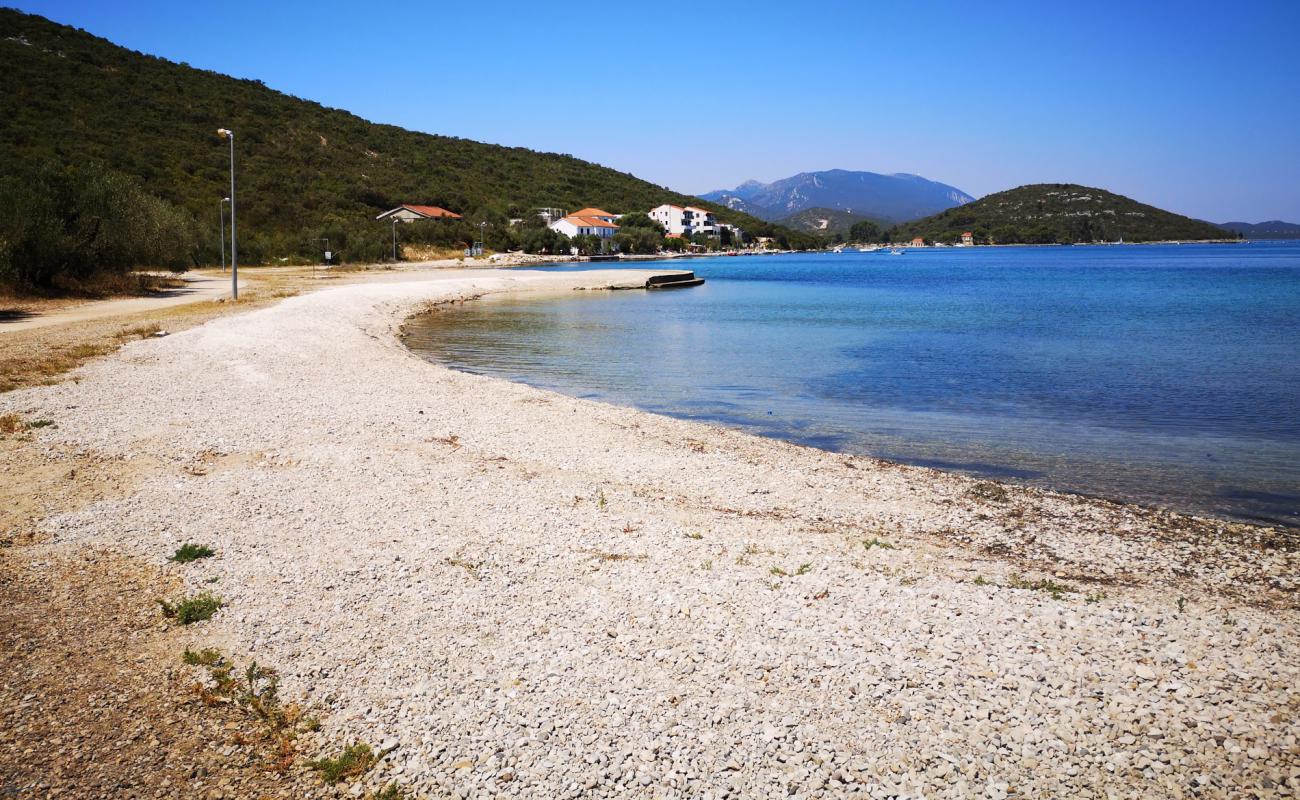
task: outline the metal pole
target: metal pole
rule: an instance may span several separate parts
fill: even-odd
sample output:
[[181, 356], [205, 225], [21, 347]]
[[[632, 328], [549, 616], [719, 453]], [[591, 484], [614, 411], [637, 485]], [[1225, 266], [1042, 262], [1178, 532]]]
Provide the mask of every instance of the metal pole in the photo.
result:
[[392, 259], [395, 264], [397, 262], [396, 239], [396, 224], [398, 220], [395, 215], [392, 219]]
[[234, 136], [233, 131], [227, 131], [230, 142], [230, 175], [231, 189], [230, 194], [231, 216], [231, 261], [232, 283], [232, 300], [238, 300], [237, 270], [236, 204], [235, 179]]
[[223, 271], [226, 269], [225, 246], [224, 221], [224, 210], [226, 199], [222, 197], [219, 201], [220, 240], [221, 256], [221, 267]]

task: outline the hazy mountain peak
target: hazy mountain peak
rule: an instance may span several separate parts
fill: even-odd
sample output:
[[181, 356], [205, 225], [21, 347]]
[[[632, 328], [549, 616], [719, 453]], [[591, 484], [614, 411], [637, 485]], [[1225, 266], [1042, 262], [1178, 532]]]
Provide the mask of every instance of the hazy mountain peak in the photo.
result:
[[704, 199], [769, 220], [781, 219], [811, 208], [827, 209], [892, 222], [908, 221], [969, 202], [974, 199], [956, 188], [907, 173], [888, 175], [870, 172], [832, 169], [802, 173], [770, 183], [749, 180], [732, 190], [721, 190], [700, 195]]

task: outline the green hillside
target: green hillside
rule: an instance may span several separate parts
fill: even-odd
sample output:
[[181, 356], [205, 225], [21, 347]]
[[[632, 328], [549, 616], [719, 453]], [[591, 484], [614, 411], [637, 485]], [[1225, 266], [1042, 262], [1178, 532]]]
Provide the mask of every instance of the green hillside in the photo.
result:
[[[273, 91], [258, 81], [240, 80], [125, 49], [82, 31], [9, 9], [0, 9], [0, 168], [9, 176], [36, 171], [38, 164], [86, 165], [98, 162], [110, 170], [138, 179], [144, 190], [190, 212], [199, 224], [194, 259], [207, 264], [218, 260], [217, 203], [228, 192], [227, 144], [214, 133], [221, 126], [236, 131], [241, 259], [253, 262], [318, 252], [317, 238], [329, 235], [333, 248], [352, 260], [381, 252], [387, 231], [373, 216], [401, 202], [434, 204], [467, 214], [473, 224], [486, 219], [503, 237], [506, 219], [538, 207], [580, 208], [595, 205], [616, 213], [646, 209], [663, 202], [701, 205], [701, 201], [617, 171], [572, 157], [408, 131], [391, 125], [374, 124], [349, 113]], [[709, 203], [721, 219], [755, 232], [771, 232], [771, 225]]]
[[818, 207], [803, 210], [777, 221], [779, 225], [795, 230], [820, 235], [836, 235], [847, 236], [854, 224], [865, 221], [875, 222], [883, 228], [889, 226], [879, 220], [866, 216], [829, 208]]
[[890, 234], [895, 242], [920, 236], [930, 241], [951, 242], [959, 240], [963, 231], [972, 231], [977, 243], [1073, 243], [1123, 240], [1129, 242], [1172, 240], [1199, 240], [1232, 238], [1236, 235], [1214, 225], [1162, 210], [1104, 190], [1072, 184], [1034, 184], [992, 194], [973, 202], [896, 227]]

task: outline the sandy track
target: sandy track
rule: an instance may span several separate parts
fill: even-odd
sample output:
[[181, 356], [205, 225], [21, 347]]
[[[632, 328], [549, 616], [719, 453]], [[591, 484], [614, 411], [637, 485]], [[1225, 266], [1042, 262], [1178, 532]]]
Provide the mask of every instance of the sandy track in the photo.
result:
[[[152, 296], [108, 299], [75, 305], [45, 313], [40, 313], [0, 322], [0, 335], [34, 329], [159, 310], [230, 296], [230, 277], [213, 274], [188, 273], [179, 277], [185, 284], [183, 288], [162, 290]], [[240, 280], [240, 287], [244, 287], [246, 281]]]
[[1006, 496], [959, 476], [827, 453], [584, 401], [426, 364], [394, 338], [399, 321], [426, 304], [510, 289], [562, 289], [630, 278], [630, 273], [478, 273], [325, 290], [158, 340], [135, 343], [81, 371], [76, 382], [0, 395], [0, 409], [57, 421], [40, 439], [105, 454], [159, 459], [171, 465], [129, 495], [44, 521], [55, 543], [107, 546], [158, 563], [184, 540], [212, 544], [221, 556], [177, 572], [194, 588], [215, 588], [229, 606], [194, 632], [196, 645], [219, 645], [282, 669], [287, 690], [328, 711], [326, 734], [399, 746], [370, 782], [394, 779], [428, 796], [825, 796], [1212, 797], [1281, 796], [1300, 788], [1296, 541], [1292, 533], [1199, 520], [1013, 487]]

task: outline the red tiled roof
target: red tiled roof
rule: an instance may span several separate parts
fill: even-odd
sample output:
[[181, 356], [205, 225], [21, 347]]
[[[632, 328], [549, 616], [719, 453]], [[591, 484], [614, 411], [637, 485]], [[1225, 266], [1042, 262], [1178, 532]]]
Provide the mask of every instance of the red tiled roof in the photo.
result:
[[461, 215], [436, 206], [416, 205], [404, 204], [400, 207], [414, 212], [428, 218], [443, 218], [462, 219]]
[[615, 215], [597, 208], [592, 208], [588, 207], [578, 211], [570, 215], [576, 217], [614, 217]]
[[616, 229], [620, 226], [595, 217], [572, 215], [563, 218], [572, 224], [579, 227], [593, 227], [612, 228]]

